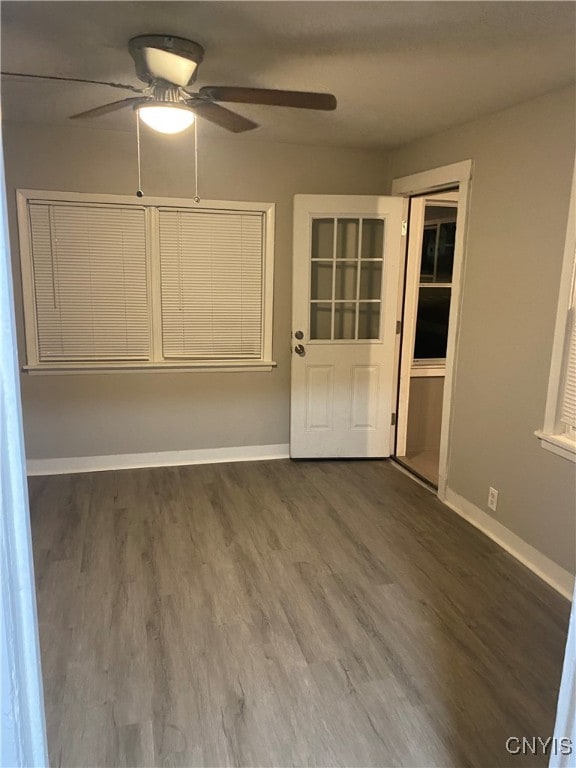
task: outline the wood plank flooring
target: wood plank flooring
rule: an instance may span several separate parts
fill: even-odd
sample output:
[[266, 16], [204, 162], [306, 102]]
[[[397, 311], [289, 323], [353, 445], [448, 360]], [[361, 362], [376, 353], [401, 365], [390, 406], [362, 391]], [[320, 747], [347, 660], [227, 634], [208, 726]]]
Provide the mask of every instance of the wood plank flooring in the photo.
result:
[[504, 748], [508, 736], [551, 736], [568, 620], [569, 603], [388, 462], [291, 462], [286, 460], [30, 478], [30, 491], [49, 748], [52, 766], [449, 766], [477, 767], [547, 765], [547, 758], [510, 756]]

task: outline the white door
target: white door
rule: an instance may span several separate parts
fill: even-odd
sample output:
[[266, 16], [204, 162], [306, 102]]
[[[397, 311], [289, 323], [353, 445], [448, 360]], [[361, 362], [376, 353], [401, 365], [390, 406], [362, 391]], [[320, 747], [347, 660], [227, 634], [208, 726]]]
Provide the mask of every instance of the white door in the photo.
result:
[[394, 370], [403, 201], [400, 197], [295, 195], [294, 207], [293, 304], [291, 403], [291, 457], [296, 458], [364, 457], [387, 457], [391, 451]]

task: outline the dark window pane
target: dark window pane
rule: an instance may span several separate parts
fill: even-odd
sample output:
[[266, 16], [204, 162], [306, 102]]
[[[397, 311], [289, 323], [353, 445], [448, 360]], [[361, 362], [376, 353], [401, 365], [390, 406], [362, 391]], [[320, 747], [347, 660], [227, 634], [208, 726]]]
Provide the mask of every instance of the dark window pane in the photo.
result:
[[358, 259], [358, 254], [359, 224], [359, 219], [338, 219], [337, 228], [336, 259]]
[[360, 302], [359, 307], [358, 339], [379, 339], [380, 315], [380, 303], [368, 303]]
[[437, 225], [425, 227], [423, 233], [421, 265], [420, 282], [430, 282], [434, 280], [434, 269], [436, 242]]
[[327, 304], [310, 304], [310, 339], [331, 339], [331, 317], [332, 305]]
[[334, 317], [334, 339], [351, 340], [355, 338], [355, 329], [356, 305], [351, 303], [336, 303], [334, 306], [335, 319]]
[[425, 225], [434, 224], [440, 221], [455, 221], [457, 213], [457, 205], [453, 204], [449, 205], [437, 205], [428, 203], [426, 206], [425, 211], [425, 217], [424, 221]]
[[335, 290], [335, 300], [355, 300], [357, 288], [357, 262], [336, 262]]
[[333, 262], [312, 262], [311, 271], [311, 299], [322, 300], [331, 300], [332, 296], [332, 268]]
[[360, 299], [380, 299], [381, 295], [382, 267], [382, 262], [362, 262], [361, 266], [360, 287]]
[[437, 274], [436, 282], [451, 282], [453, 267], [456, 226], [456, 222], [440, 223], [438, 239]]
[[384, 221], [379, 219], [364, 219], [362, 223], [362, 240], [361, 255], [363, 259], [383, 259], [384, 235]]
[[451, 288], [443, 288], [421, 287], [419, 291], [414, 359], [446, 358], [446, 349], [451, 292]]
[[333, 259], [334, 229], [334, 220], [329, 218], [327, 219], [314, 219], [312, 223], [312, 240], [311, 255], [313, 259]]

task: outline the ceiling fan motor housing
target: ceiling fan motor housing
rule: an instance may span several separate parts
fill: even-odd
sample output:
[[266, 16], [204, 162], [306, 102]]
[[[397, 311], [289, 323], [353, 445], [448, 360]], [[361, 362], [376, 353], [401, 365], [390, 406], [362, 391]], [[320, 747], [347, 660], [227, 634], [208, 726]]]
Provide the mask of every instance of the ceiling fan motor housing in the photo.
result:
[[139, 79], [146, 83], [151, 84], [159, 80], [180, 87], [185, 87], [195, 82], [198, 66], [204, 58], [204, 49], [199, 43], [182, 38], [169, 35], [141, 35], [129, 40], [129, 51], [135, 63], [136, 73]]
[[154, 82], [151, 91], [150, 100], [161, 103], [174, 104], [183, 103], [187, 94], [178, 87], [164, 81]]

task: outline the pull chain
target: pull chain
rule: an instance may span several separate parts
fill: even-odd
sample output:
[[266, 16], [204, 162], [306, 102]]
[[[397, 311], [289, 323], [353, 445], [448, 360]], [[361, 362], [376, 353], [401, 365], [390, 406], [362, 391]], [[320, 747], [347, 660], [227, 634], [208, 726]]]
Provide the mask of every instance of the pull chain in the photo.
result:
[[195, 195], [193, 199], [195, 203], [200, 203], [200, 198], [198, 192], [198, 150], [197, 127], [197, 118], [195, 118], [194, 123], [194, 156], [195, 178]]
[[140, 133], [140, 116], [138, 110], [136, 110], [137, 146], [137, 155], [138, 177], [138, 188], [136, 193], [137, 197], [141, 198], [144, 194], [142, 190], [141, 179], [141, 156]]

